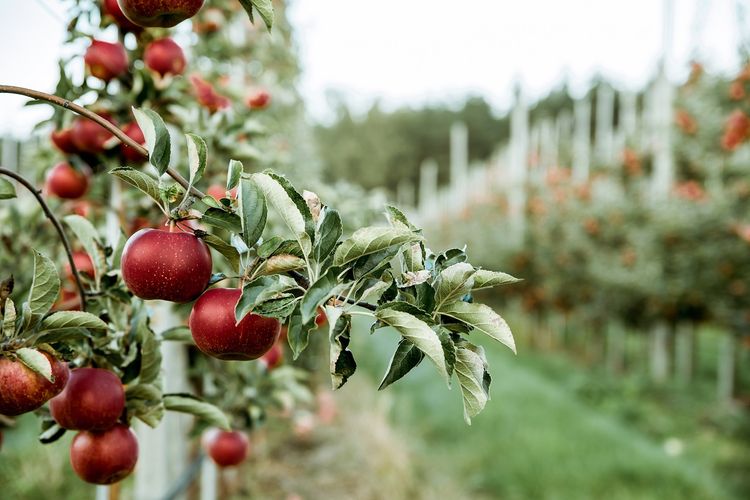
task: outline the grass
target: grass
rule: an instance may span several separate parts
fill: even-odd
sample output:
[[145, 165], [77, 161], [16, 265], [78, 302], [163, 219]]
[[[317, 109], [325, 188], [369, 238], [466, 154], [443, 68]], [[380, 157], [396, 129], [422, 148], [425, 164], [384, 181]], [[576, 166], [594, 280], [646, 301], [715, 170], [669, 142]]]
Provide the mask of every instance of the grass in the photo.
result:
[[[596, 377], [558, 359], [558, 368], [541, 368], [556, 362], [523, 353], [516, 357], [500, 348], [492, 347], [487, 350], [493, 377], [492, 400], [470, 428], [461, 419], [460, 393], [457, 387], [449, 391], [441, 384], [432, 367], [427, 362], [391, 388], [394, 405], [391, 416], [396, 428], [410, 437], [416, 459], [431, 475], [455, 477], [471, 493], [489, 498], [518, 499], [536, 498], [551, 499], [611, 498], [620, 499], [714, 499], [733, 498], [724, 485], [724, 478], [706, 461], [675, 449], [686, 445], [677, 437], [661, 439], [643, 431], [621, 414], [591, 405], [569, 384], [573, 379], [596, 381]], [[385, 368], [380, 362], [395, 345], [395, 334], [383, 330], [354, 351], [370, 351], [378, 355], [360, 361], [361, 367], [373, 376], [379, 376]], [[652, 412], [666, 428], [680, 417], [662, 412]], [[636, 406], [644, 404], [637, 398], [629, 402]]]

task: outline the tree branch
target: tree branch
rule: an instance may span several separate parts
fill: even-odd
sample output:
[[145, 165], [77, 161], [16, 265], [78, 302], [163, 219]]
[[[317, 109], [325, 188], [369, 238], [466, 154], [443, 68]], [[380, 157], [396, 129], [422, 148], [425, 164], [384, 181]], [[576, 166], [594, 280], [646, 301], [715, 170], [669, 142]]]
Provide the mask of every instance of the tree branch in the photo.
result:
[[[6, 85], [0, 85], [0, 93], [5, 93], [25, 96], [40, 101], [44, 101], [63, 108], [68, 109], [84, 117], [93, 121], [106, 129], [124, 144], [132, 148], [146, 159], [148, 158], [148, 151], [141, 145], [132, 139], [116, 126], [101, 116], [83, 107], [61, 97], [22, 87]], [[171, 167], [165, 172], [186, 190], [190, 187], [189, 181]], [[197, 197], [202, 198], [206, 196], [203, 192], [192, 186], [190, 193]]]
[[72, 249], [69, 241], [59, 220], [50, 209], [46, 202], [37, 189], [27, 180], [19, 174], [10, 170], [0, 167], [0, 175], [4, 175], [12, 178], [25, 187], [37, 200], [47, 217], [52, 223], [57, 231], [66, 252], [69, 264], [78, 289], [81, 301], [81, 310], [86, 311], [86, 293], [83, 286], [79, 272], [74, 261]]

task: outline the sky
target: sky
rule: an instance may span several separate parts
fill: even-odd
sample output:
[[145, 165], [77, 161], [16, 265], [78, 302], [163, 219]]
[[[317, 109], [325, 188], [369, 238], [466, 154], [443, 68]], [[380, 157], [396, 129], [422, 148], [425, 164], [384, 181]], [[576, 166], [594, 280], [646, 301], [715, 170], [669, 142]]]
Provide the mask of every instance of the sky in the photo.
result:
[[[510, 0], [378, 0], [293, 0], [290, 10], [303, 70], [301, 91], [312, 119], [323, 122], [331, 117], [329, 93], [336, 90], [356, 109], [363, 110], [377, 100], [386, 108], [427, 103], [456, 103], [469, 94], [483, 94], [500, 113], [510, 107], [513, 84], [519, 82], [528, 101], [538, 98], [567, 79], [575, 93], [582, 94], [594, 76], [600, 73], [622, 88], [637, 89], [651, 78], [667, 44], [669, 76], [676, 81], [684, 76], [688, 61], [697, 54], [712, 70], [731, 71], [738, 67], [737, 48], [740, 41], [735, 0], [671, 0], [671, 23], [665, 23], [665, 0]], [[57, 78], [56, 61], [61, 54], [64, 35], [63, 8], [59, 0], [0, 0], [0, 82], [51, 91]], [[24, 136], [36, 122], [50, 113], [42, 107], [22, 108], [25, 99], [0, 95], [0, 135]], [[672, 37], [664, 37], [665, 25], [671, 26]]]

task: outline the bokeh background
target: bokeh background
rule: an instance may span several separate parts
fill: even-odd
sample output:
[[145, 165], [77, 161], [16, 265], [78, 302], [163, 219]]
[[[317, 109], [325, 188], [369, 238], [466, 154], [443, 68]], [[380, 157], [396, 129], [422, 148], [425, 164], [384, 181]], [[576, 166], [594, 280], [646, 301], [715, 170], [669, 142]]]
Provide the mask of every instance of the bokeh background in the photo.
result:
[[[344, 206], [372, 208], [361, 220], [370, 220], [386, 200], [397, 202], [425, 231], [435, 250], [465, 246], [474, 263], [522, 277], [522, 283], [482, 297], [501, 312], [515, 332], [519, 355], [494, 347], [488, 349], [494, 384], [488, 408], [468, 428], [462, 419], [458, 390], [447, 391], [424, 365], [384, 393], [374, 392], [393, 346], [392, 339], [359, 333], [360, 371], [350, 384], [320, 404], [325, 415], [299, 423], [295, 437], [272, 425], [259, 436], [250, 466], [236, 481], [247, 481], [256, 498], [508, 498], [737, 499], [750, 497], [750, 150], [750, 2], [739, 0], [630, 1], [426, 1], [290, 0], [284, 14], [289, 23], [294, 72], [284, 84], [300, 94], [303, 119], [295, 124], [293, 178], [315, 184]], [[52, 0], [0, 2], [0, 82], [52, 91], [58, 76], [57, 60], [78, 50], [64, 44], [66, 5]], [[34, 498], [54, 492], [71, 499], [94, 494], [68, 476], [64, 447], [35, 448], [35, 421], [20, 419], [18, 432], [8, 436], [0, 460], [0, 495], [11, 481], [17, 497]], [[18, 147], [39, 139], [33, 125], [51, 114], [45, 106], [23, 107], [25, 100], [7, 96], [0, 100], [2, 163], [19, 162]], [[188, 22], [176, 31], [186, 41], [193, 36]]]

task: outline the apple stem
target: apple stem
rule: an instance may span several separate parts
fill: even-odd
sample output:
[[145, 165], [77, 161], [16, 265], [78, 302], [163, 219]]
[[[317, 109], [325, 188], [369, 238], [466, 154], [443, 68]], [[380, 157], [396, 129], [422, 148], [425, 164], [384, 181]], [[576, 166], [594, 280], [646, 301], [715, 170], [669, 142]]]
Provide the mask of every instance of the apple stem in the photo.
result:
[[[93, 121], [109, 131], [122, 143], [130, 147], [141, 155], [147, 159], [149, 155], [147, 149], [137, 142], [132, 139], [116, 126], [98, 114], [87, 109], [68, 100], [55, 95], [50, 94], [23, 87], [7, 85], [0, 85], [0, 93], [5, 93], [25, 96], [40, 101], [44, 101], [63, 108], [68, 109], [78, 114], [83, 117]], [[172, 168], [167, 168], [166, 173], [184, 188], [197, 197], [202, 198], [206, 196], [203, 192], [194, 187], [190, 186], [189, 181]]]
[[4, 175], [12, 178], [22, 185], [34, 196], [49, 220], [50, 220], [57, 231], [67, 255], [68, 261], [80, 295], [81, 303], [81, 309], [86, 312], [86, 293], [81, 280], [80, 274], [75, 263], [71, 246], [69, 241], [59, 220], [50, 209], [40, 192], [27, 179], [13, 171], [0, 167], [0, 175]]

